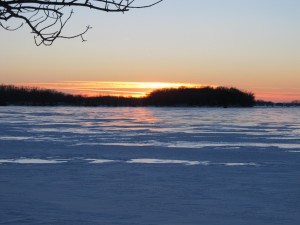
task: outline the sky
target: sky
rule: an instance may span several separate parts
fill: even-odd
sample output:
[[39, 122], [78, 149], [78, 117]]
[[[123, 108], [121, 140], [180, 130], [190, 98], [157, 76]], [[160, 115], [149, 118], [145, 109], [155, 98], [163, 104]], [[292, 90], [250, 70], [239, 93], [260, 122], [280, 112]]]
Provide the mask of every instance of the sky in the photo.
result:
[[[108, 13], [77, 8], [65, 31], [68, 35], [82, 31], [88, 25], [94, 27], [84, 36], [87, 41], [82, 43], [80, 39], [64, 40], [57, 40], [51, 47], [35, 46], [33, 36], [28, 28], [23, 28], [17, 31], [11, 32], [0, 29], [0, 83], [5, 84], [28, 85], [52, 88], [70, 92], [91, 93], [100, 93], [103, 89], [107, 93], [132, 95], [171, 83], [175, 86], [186, 84], [221, 86], [230, 86], [254, 93], [257, 99], [280, 101], [300, 100], [300, 0], [165, 0], [158, 5], [147, 9], [135, 9], [125, 13]], [[136, 4], [142, 3], [146, 0], [136, 0]]]

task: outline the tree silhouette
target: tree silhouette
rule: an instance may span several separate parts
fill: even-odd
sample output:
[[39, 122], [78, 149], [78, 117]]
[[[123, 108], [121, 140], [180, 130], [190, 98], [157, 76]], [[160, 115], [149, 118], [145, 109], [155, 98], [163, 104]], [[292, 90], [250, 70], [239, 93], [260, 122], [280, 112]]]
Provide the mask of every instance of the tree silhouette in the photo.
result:
[[246, 92], [243, 92], [235, 88], [219, 87], [215, 88], [211, 87], [201, 87], [197, 88], [182, 87], [178, 88], [161, 89], [155, 90], [150, 93], [145, 100], [145, 105], [156, 106], [217, 106], [221, 107], [236, 106], [249, 107], [254, 106], [255, 102], [254, 94]]
[[[214, 88], [210, 87], [190, 88], [184, 87], [178, 88], [160, 89], [152, 91], [147, 97], [139, 98], [116, 96], [101, 96], [91, 97], [67, 94], [53, 90], [35, 88], [25, 87], [19, 87], [11, 85], [0, 85], [0, 106], [13, 105], [45, 106], [65, 105], [80, 106], [162, 106], [185, 106], [194, 106], [227, 107], [231, 106], [244, 107], [250, 107], [255, 105], [255, 96], [251, 93], [243, 92], [235, 88], [220, 87]], [[298, 105], [290, 103], [291, 106]]]
[[[36, 45], [51, 45], [56, 39], [61, 38], [69, 39], [78, 37], [85, 41], [83, 35], [92, 27], [88, 26], [81, 32], [72, 36], [67, 36], [62, 33], [63, 29], [74, 13], [73, 8], [87, 8], [107, 12], [125, 12], [131, 9], [138, 8], [143, 8], [150, 7], [157, 4], [163, 0], [155, 0], [151, 3], [146, 5], [133, 5], [137, 0], [0, 0], [0, 26], [7, 30], [13, 31], [19, 29], [26, 23], [31, 28]], [[8, 23], [14, 20], [18, 20], [19, 24], [15, 27], [8, 26]]]

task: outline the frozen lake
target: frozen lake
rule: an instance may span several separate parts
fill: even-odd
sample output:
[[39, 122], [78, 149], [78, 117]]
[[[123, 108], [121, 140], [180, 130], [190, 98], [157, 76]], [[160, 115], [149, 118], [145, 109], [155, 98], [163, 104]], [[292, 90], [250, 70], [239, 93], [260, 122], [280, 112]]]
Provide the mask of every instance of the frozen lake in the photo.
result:
[[200, 225], [300, 225], [300, 108], [138, 108], [108, 108], [48, 107], [0, 107], [0, 224], [51, 225], [55, 224], [86, 225]]

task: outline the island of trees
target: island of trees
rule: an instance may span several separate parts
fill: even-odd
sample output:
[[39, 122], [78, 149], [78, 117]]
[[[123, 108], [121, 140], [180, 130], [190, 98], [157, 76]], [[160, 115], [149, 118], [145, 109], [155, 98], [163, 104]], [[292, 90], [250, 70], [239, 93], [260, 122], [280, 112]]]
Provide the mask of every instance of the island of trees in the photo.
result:
[[53, 90], [25, 87], [19, 87], [11, 85], [0, 85], [0, 105], [39, 106], [110, 106], [188, 106], [200, 106], [223, 107], [250, 107], [255, 105], [255, 98], [252, 93], [244, 92], [235, 88], [219, 87], [193, 87], [195, 88], [186, 87], [162, 89], [155, 90], [146, 96], [141, 98], [114, 96], [104, 96], [90, 97], [78, 95], [67, 94]]
[[196, 87], [192, 88], [188, 87], [172, 88], [154, 90], [146, 96], [141, 98], [114, 96], [102, 96], [90, 97], [79, 95], [68, 94], [54, 90], [26, 87], [20, 87], [12, 85], [0, 85], [0, 106], [16, 105], [17, 106], [125, 106], [129, 107], [146, 106], [156, 106], [160, 107], [164, 106], [175, 107], [198, 107], [202, 106], [211, 107], [246, 107], [259, 106], [263, 107], [284, 106], [300, 106], [300, 101], [296, 101], [280, 103], [275, 103], [270, 101], [256, 100], [253, 93], [245, 92], [236, 88], [220, 87]]

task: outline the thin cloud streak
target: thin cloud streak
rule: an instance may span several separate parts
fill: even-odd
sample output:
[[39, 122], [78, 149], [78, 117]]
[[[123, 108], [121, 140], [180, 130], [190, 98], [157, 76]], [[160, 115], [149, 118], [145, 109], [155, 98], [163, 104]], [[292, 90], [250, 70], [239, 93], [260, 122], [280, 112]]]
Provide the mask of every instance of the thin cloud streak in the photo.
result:
[[[182, 86], [191, 87], [199, 87], [208, 86], [217, 87], [217, 85], [203, 84], [190, 83], [146, 82], [128, 82], [106, 81], [61, 81], [59, 82], [47, 82], [39, 83], [41, 82], [23, 83], [15, 83], [16, 85], [21, 86], [35, 87], [48, 89], [52, 89], [68, 93], [89, 96], [110, 95], [112, 96], [141, 97], [145, 96], [155, 89], [168, 88], [177, 88]], [[280, 88], [264, 86], [255, 86], [257, 87], [245, 88], [241, 88], [245, 91], [249, 91], [254, 93], [257, 99], [262, 100], [278, 102], [287, 102], [300, 99], [299, 92], [300, 94], [300, 88], [295, 87], [287, 88]]]
[[18, 83], [17, 85], [42, 88], [48, 89], [52, 89], [73, 94], [77, 94], [91, 96], [107, 95], [120, 96], [125, 96], [140, 97], [145, 96], [152, 91], [156, 89], [167, 88], [177, 88], [182, 86], [189, 87], [194, 87], [209, 86], [207, 85], [187, 83], [178, 83], [156, 82], [130, 82], [102, 81], [60, 81], [62, 82], [40, 83]]

